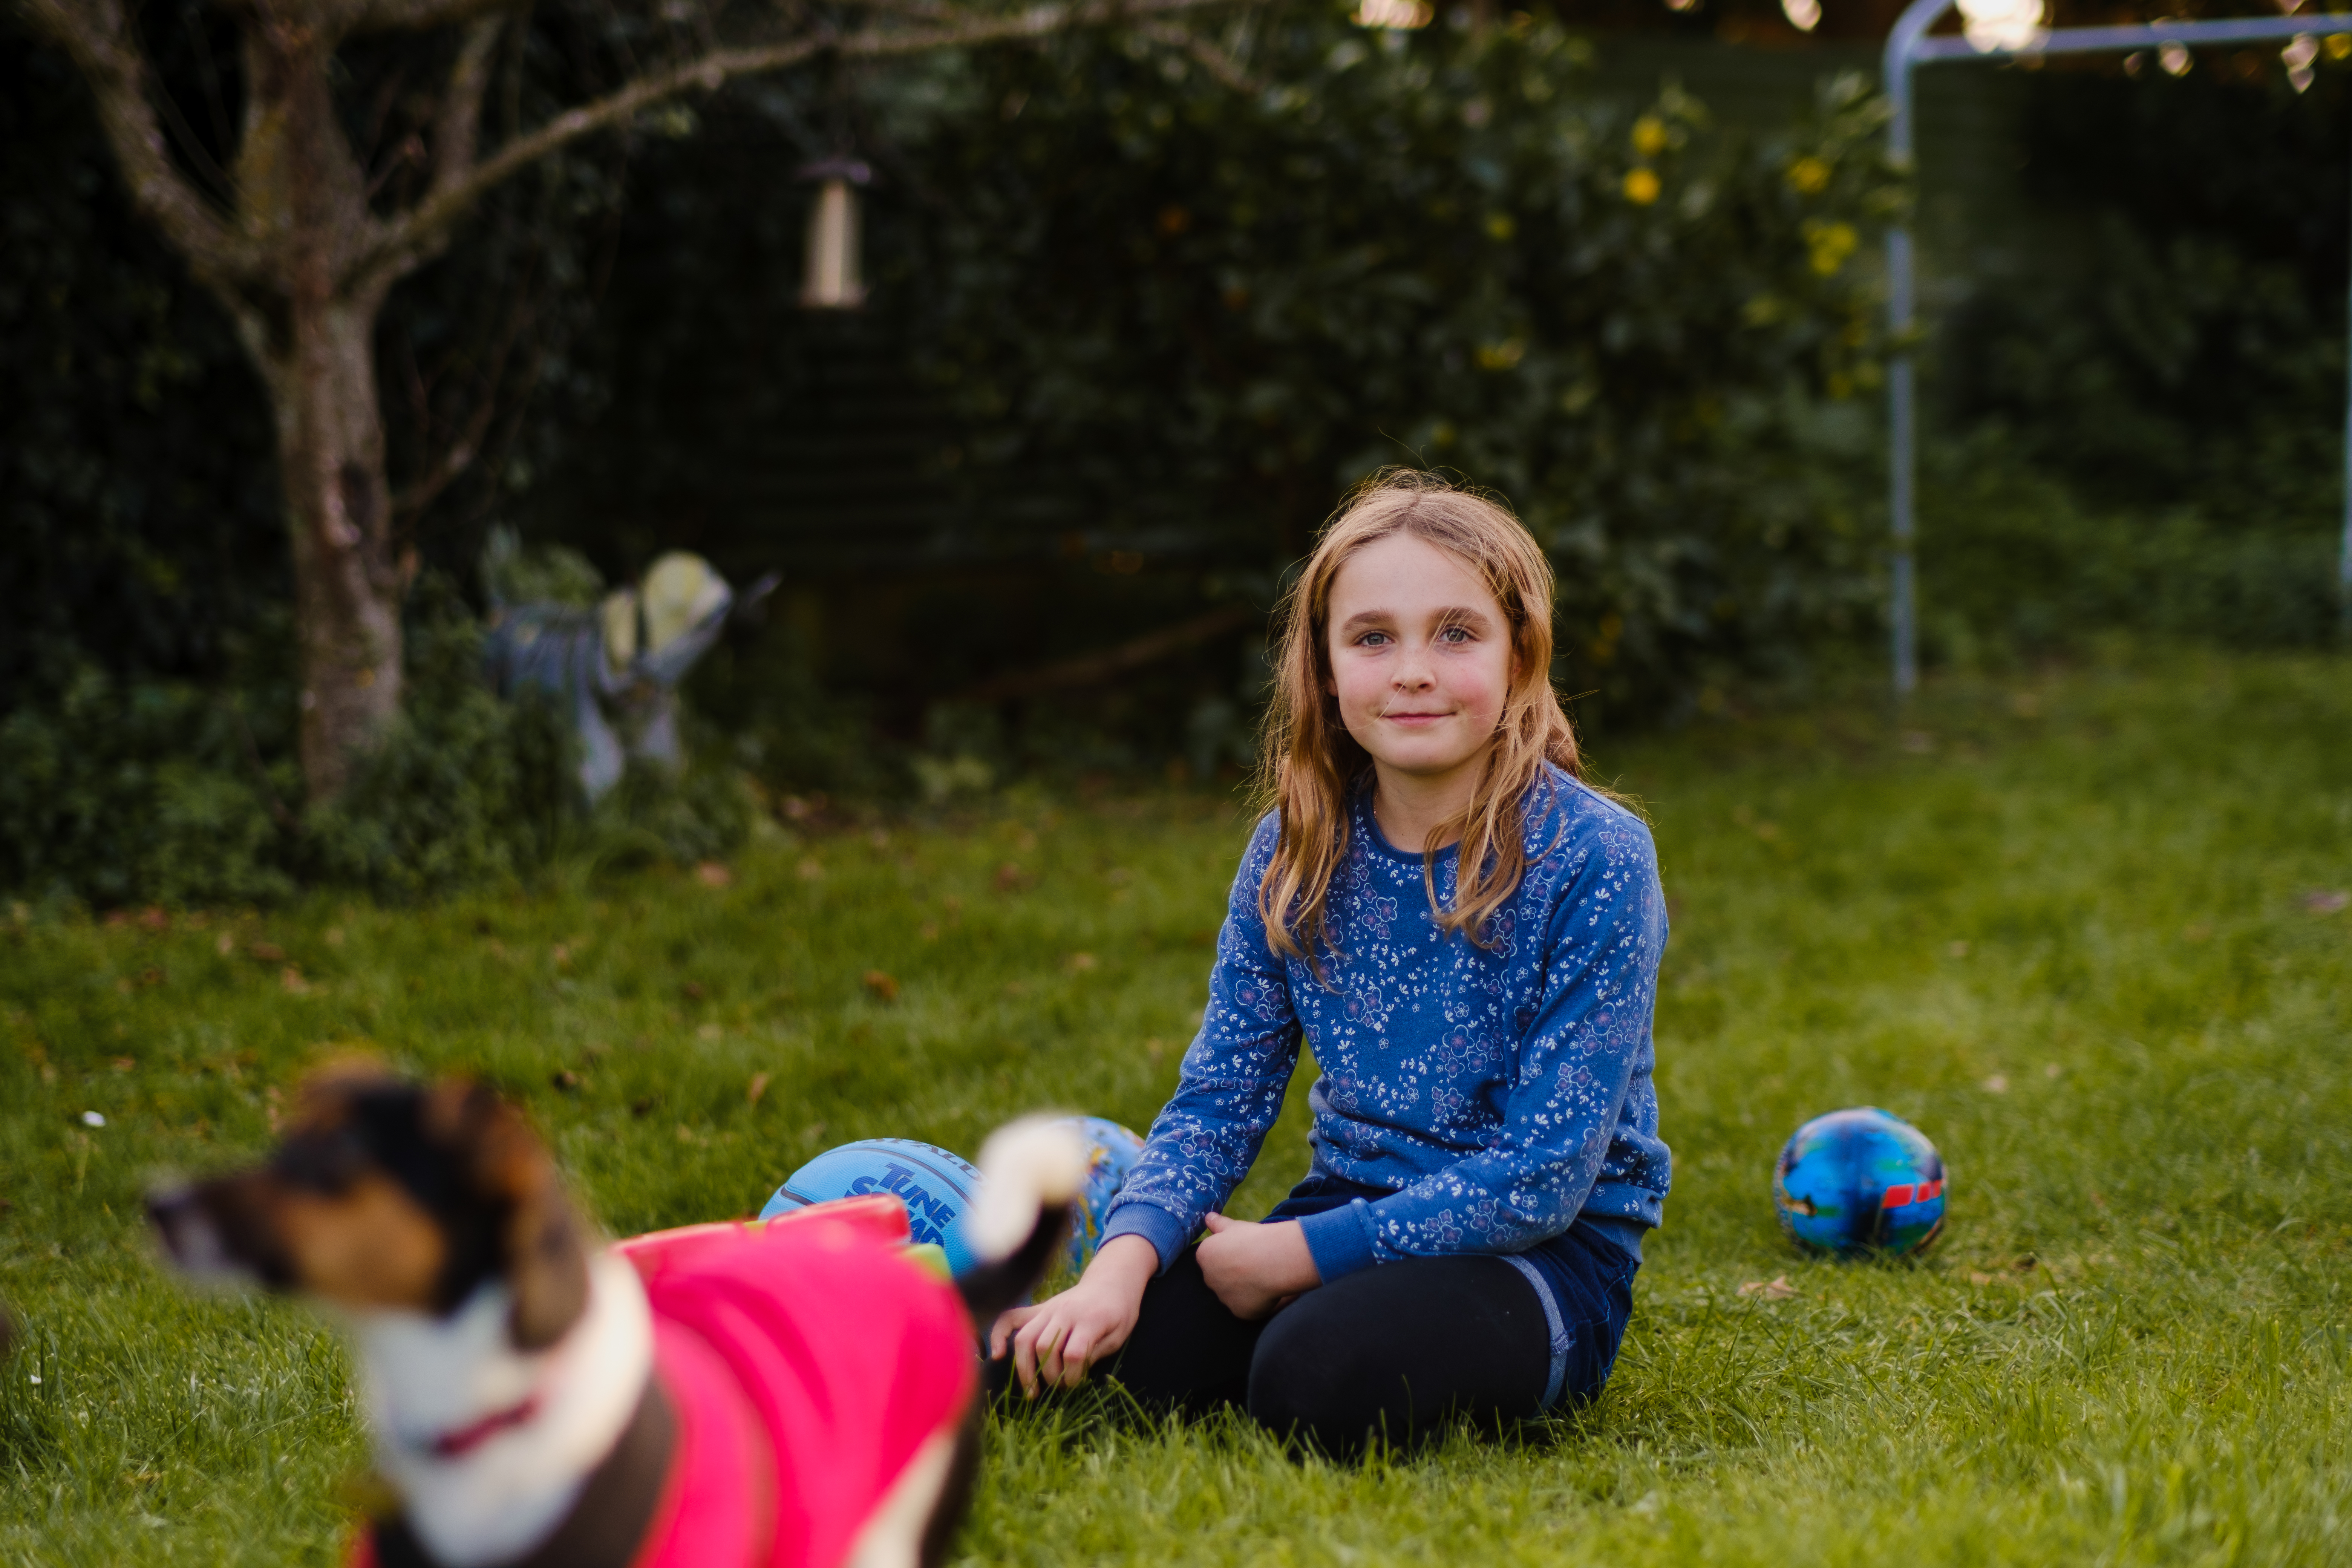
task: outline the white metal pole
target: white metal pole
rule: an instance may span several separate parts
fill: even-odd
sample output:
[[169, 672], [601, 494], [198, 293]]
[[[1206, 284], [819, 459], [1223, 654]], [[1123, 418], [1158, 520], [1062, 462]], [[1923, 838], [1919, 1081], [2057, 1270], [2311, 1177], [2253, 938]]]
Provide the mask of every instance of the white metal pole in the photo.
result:
[[[1915, 690], [1918, 679], [1915, 560], [1916, 438], [1916, 374], [1910, 345], [1916, 324], [1915, 259], [1911, 233], [1897, 226], [1887, 234], [1888, 323], [1893, 348], [1889, 364], [1889, 489], [1891, 533], [1889, 613], [1894, 690], [1898, 701]], [[1891, 32], [1884, 55], [1883, 78], [1891, 110], [1888, 134], [1889, 159], [1908, 173], [1914, 164], [1913, 53], [1917, 44], [1955, 0], [1913, 0]]]
[[[2352, 341], [2347, 342], [2347, 402], [2341, 531], [2336, 584], [2338, 603], [2340, 641], [2352, 647]], [[2347, 322], [2352, 323], [2352, 283], [2347, 285]], [[2347, 323], [2347, 339], [2352, 340], [2352, 325]]]

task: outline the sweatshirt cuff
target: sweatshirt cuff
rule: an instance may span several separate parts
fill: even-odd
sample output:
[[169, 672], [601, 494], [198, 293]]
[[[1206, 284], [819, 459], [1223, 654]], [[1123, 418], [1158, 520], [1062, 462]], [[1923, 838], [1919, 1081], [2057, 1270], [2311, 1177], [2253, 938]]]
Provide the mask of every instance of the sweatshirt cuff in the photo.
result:
[[1371, 1267], [1379, 1260], [1374, 1247], [1375, 1223], [1365, 1200], [1357, 1197], [1342, 1207], [1306, 1215], [1296, 1221], [1308, 1247], [1322, 1283], [1328, 1284], [1349, 1274]]
[[1115, 1206], [1108, 1217], [1097, 1250], [1118, 1236], [1139, 1235], [1152, 1244], [1159, 1259], [1158, 1272], [1164, 1272], [1181, 1252], [1188, 1237], [1179, 1217], [1146, 1201], [1135, 1200]]

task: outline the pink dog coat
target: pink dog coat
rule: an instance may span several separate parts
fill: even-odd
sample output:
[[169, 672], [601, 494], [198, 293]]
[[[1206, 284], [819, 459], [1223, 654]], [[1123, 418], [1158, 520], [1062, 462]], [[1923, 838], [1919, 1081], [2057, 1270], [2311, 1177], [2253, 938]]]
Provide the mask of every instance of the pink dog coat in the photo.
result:
[[[908, 1215], [897, 1198], [877, 1196], [815, 1205], [761, 1226], [720, 1223], [656, 1233], [616, 1244], [644, 1281], [655, 1324], [655, 1375], [676, 1413], [676, 1436], [661, 1495], [630, 1568], [838, 1568], [866, 1522], [921, 1447], [960, 1418], [978, 1383], [974, 1330], [953, 1287], [907, 1258]], [[373, 1531], [356, 1542], [350, 1568], [378, 1568]]]

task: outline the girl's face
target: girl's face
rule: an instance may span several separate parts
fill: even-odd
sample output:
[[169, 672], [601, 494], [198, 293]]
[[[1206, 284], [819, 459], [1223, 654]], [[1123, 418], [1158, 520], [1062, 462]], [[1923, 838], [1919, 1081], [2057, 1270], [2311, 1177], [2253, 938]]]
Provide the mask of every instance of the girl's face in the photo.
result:
[[1347, 559], [1333, 580], [1328, 605], [1328, 646], [1332, 688], [1344, 725], [1381, 768], [1433, 784], [1475, 767], [1496, 733], [1517, 665], [1506, 614], [1478, 575], [1463, 560], [1418, 538], [1398, 533], [1362, 547]]

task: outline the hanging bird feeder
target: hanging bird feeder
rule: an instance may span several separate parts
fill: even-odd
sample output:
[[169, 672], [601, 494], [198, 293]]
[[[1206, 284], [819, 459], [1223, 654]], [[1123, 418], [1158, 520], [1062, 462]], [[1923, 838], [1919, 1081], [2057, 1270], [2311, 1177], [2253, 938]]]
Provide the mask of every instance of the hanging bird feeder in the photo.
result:
[[853, 310], [862, 306], [866, 291], [861, 276], [859, 189], [871, 182], [871, 168], [861, 161], [837, 158], [813, 163], [799, 171], [800, 179], [819, 183], [808, 220], [805, 270], [800, 303], [807, 309]]

